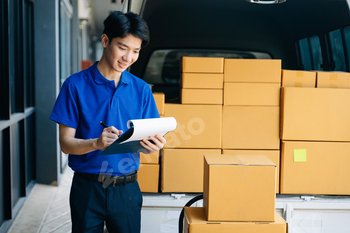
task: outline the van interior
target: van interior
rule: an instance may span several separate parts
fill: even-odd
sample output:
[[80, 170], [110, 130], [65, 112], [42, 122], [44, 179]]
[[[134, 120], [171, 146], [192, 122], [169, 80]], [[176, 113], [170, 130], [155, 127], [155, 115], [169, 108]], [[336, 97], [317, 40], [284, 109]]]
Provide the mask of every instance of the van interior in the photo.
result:
[[350, 71], [350, 9], [348, 0], [289, 0], [285, 1], [277, 0], [222, 0], [218, 1], [200, 0], [144, 0], [141, 7], [140, 14], [147, 23], [150, 30], [150, 43], [143, 49], [137, 62], [131, 67], [130, 72], [150, 83], [154, 92], [165, 92], [166, 102], [179, 102], [179, 95], [181, 75], [180, 61], [183, 56], [218, 57], [252, 59], [282, 59], [282, 69], [299, 70]]

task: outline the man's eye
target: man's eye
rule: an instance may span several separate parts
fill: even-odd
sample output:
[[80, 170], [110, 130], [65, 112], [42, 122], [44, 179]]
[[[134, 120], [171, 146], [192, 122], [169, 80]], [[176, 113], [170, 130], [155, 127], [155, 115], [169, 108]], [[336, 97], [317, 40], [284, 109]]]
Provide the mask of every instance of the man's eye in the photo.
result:
[[125, 48], [119, 47], [121, 50], [127, 50]]
[[138, 54], [140, 52], [138, 51], [134, 51], [135, 54]]

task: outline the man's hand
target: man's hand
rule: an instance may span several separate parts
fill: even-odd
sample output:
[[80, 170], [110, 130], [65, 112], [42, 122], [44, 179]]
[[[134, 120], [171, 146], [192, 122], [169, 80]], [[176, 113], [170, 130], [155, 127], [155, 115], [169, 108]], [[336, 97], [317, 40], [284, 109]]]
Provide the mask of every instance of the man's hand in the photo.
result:
[[101, 134], [99, 138], [97, 139], [93, 145], [96, 149], [100, 150], [104, 150], [105, 149], [115, 141], [123, 132], [122, 130], [119, 130], [112, 126], [109, 127], [104, 129]]
[[76, 129], [67, 126], [59, 123], [59, 137], [61, 149], [64, 153], [69, 154], [80, 155], [85, 154], [98, 149], [103, 150], [111, 144], [117, 139], [119, 135], [123, 133], [121, 130], [117, 130], [116, 128], [112, 126], [104, 129], [101, 134], [99, 138], [87, 139], [81, 139], [75, 138]]
[[153, 141], [152, 142], [147, 139], [143, 139], [140, 143], [145, 149], [143, 152], [144, 154], [148, 154], [156, 152], [163, 148], [166, 142], [165, 138], [159, 134], [154, 137], [155, 136], [150, 136], [149, 139]]

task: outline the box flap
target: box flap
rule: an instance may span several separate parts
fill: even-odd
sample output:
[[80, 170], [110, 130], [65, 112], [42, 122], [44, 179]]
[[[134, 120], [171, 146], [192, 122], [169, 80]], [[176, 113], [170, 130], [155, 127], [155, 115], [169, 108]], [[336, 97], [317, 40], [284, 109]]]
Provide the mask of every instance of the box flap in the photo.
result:
[[259, 166], [277, 166], [273, 162], [264, 155], [227, 155], [224, 154], [220, 155], [205, 155], [206, 162], [210, 165], [240, 165]]
[[253, 165], [257, 165], [272, 166], [276, 166], [267, 156], [263, 155], [234, 155], [237, 156], [240, 161], [244, 164]]
[[275, 221], [273, 222], [224, 222], [210, 222], [206, 220], [205, 214], [203, 208], [204, 207], [185, 207], [185, 217], [187, 220], [189, 224], [223, 224], [227, 225], [236, 224], [240, 224], [244, 225], [251, 224], [274, 224], [272, 225], [286, 224], [286, 222], [280, 215], [275, 212]]
[[184, 207], [185, 217], [186, 218], [188, 223], [191, 224], [197, 224], [201, 223], [205, 224], [206, 220], [206, 219], [204, 211], [202, 207]]
[[223, 164], [230, 165], [237, 165], [241, 164], [240, 160], [235, 156], [229, 155], [216, 154], [216, 155], [211, 154], [207, 154], [203, 156], [205, 156], [205, 159], [209, 165], [220, 165], [218, 164], [225, 165]]

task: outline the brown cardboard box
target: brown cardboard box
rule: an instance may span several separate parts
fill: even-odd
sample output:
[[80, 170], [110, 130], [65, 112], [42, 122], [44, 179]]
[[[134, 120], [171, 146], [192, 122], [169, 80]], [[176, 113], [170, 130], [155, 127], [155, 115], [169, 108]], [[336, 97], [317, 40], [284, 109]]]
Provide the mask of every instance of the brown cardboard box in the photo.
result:
[[317, 87], [320, 88], [350, 88], [350, 73], [344, 72], [317, 72]]
[[282, 141], [281, 162], [281, 194], [307, 194], [330, 195], [350, 195], [350, 143], [340, 142], [322, 142]]
[[182, 89], [181, 92], [181, 103], [184, 104], [205, 104], [222, 105], [223, 101], [223, 92], [222, 90], [210, 89]]
[[203, 199], [203, 206], [208, 221], [275, 221], [275, 198], [276, 200], [275, 187], [276, 165], [265, 156], [261, 155], [204, 155], [204, 176]]
[[154, 98], [158, 109], [158, 111], [161, 116], [164, 115], [164, 110], [165, 98], [165, 94], [163, 93], [153, 93]]
[[165, 135], [166, 142], [165, 147], [166, 148], [221, 148], [222, 122], [222, 105], [193, 105], [171, 104], [165, 104], [165, 117], [174, 117], [177, 121], [177, 128], [173, 131], [170, 132]]
[[279, 106], [280, 102], [280, 83], [224, 83], [224, 105], [229, 105], [258, 106]]
[[315, 87], [316, 85], [316, 72], [308, 71], [302, 71], [286, 70], [282, 70], [282, 87]]
[[161, 178], [162, 186], [162, 192], [188, 192], [190, 193], [203, 192], [203, 176], [204, 158], [204, 154], [220, 154], [222, 150], [218, 149], [164, 149], [162, 159], [162, 169], [161, 173], [162, 179]]
[[244, 82], [265, 83], [265, 82], [272, 83], [281, 83], [281, 60], [269, 59], [225, 59], [224, 82]]
[[299, 88], [287, 87], [282, 89], [282, 131], [281, 136], [283, 140], [302, 140], [325, 141], [350, 141], [350, 89], [318, 88]]
[[157, 152], [149, 154], [145, 154], [141, 152], [140, 155], [140, 163], [145, 164], [158, 164], [159, 162], [159, 157], [160, 151], [157, 151]]
[[140, 164], [140, 166], [138, 172], [138, 181], [141, 191], [142, 192], [158, 193], [159, 175], [159, 164]]
[[280, 144], [279, 133], [279, 117], [280, 113], [279, 107], [269, 106], [224, 106], [223, 107], [223, 130], [222, 149], [279, 149]]
[[280, 150], [223, 150], [222, 154], [233, 155], [264, 155], [272, 161], [277, 166], [276, 179], [276, 193], [279, 193], [280, 173]]
[[182, 76], [182, 88], [191, 88], [210, 89], [223, 89], [223, 74], [200, 73], [183, 73]]
[[205, 215], [202, 207], [185, 207], [184, 227], [184, 233], [212, 233], [216, 232], [221, 233], [231, 233], [235, 232], [244, 233], [287, 233], [287, 225], [284, 219], [275, 212], [275, 222], [214, 222], [216, 223], [206, 221]]
[[182, 62], [182, 71], [186, 73], [223, 73], [224, 65], [224, 58], [203, 57], [183, 57]]

